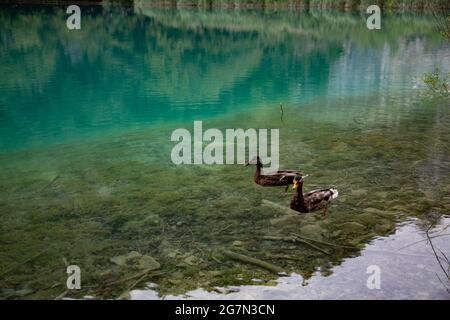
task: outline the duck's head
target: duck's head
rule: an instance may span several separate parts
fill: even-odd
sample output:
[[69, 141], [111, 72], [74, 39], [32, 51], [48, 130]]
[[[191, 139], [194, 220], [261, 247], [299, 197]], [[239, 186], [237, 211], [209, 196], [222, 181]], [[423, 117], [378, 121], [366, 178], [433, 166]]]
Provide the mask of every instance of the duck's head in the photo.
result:
[[297, 190], [302, 183], [303, 183], [303, 179], [309, 175], [297, 175], [294, 177], [293, 184], [293, 190]]
[[245, 166], [252, 165], [256, 165], [262, 167], [262, 163], [260, 157], [258, 156], [253, 157], [250, 161], [246, 162]]

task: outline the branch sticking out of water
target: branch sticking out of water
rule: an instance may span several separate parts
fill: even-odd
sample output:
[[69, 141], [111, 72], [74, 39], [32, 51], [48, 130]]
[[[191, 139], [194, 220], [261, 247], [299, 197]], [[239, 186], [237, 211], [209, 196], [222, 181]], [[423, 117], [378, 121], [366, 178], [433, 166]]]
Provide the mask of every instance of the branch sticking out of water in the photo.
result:
[[443, 259], [448, 263], [449, 260], [448, 259], [442, 251], [441, 252], [442, 256], [443, 254], [443, 258], [438, 255], [429, 234], [429, 230], [434, 226], [432, 225], [427, 229], [426, 234], [427, 238], [429, 242], [433, 252], [439, 265], [443, 272], [446, 276], [449, 281], [450, 279], [450, 275], [448, 271], [443, 265], [441, 261]]
[[[450, 271], [449, 273], [450, 268], [450, 264], [449, 260], [445, 254], [440, 250], [442, 257], [438, 255], [434, 246], [431, 238], [429, 234], [429, 232], [434, 226], [434, 224], [431, 224], [429, 228], [425, 232], [429, 243], [431, 247], [437, 261], [441, 269], [449, 282], [450, 280]], [[450, 289], [443, 282], [440, 278], [438, 274], [437, 276], [438, 278], [448, 293], [450, 294]], [[444, 260], [447, 264], [447, 270], [444, 266], [441, 260]]]
[[282, 103], [280, 102], [279, 108], [280, 107], [281, 118], [281, 122], [283, 122], [283, 118], [284, 112]]

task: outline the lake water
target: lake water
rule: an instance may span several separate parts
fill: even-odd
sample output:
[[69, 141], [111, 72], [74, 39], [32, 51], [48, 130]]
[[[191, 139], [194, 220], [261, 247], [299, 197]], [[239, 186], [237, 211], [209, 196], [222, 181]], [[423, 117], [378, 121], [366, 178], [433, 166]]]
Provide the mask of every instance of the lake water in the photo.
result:
[[[450, 45], [436, 32], [432, 16], [409, 13], [384, 15], [380, 32], [366, 29], [364, 14], [330, 11], [245, 11], [159, 10], [150, 8], [82, 7], [82, 30], [67, 30], [65, 9], [42, 6], [22, 8], [1, 6], [0, 11], [0, 197], [0, 296], [5, 298], [116, 297], [149, 298], [159, 296], [178, 297], [190, 292], [215, 292], [222, 288], [243, 288], [244, 295], [256, 282], [269, 288], [263, 298], [280, 298], [276, 289], [284, 282], [285, 298], [344, 298], [365, 296], [366, 266], [380, 264], [383, 273], [392, 279], [406, 270], [408, 263], [437, 269], [421, 275], [425, 285], [420, 295], [409, 281], [394, 282], [390, 291], [372, 298], [424, 298], [449, 297], [435, 275], [441, 271], [428, 245], [426, 254], [399, 255], [399, 263], [382, 264], [400, 247], [381, 254], [382, 262], [364, 252], [388, 238], [403, 246], [422, 238], [430, 223], [445, 230], [450, 212], [450, 105], [448, 97], [431, 96], [420, 80], [423, 74], [438, 68], [443, 73], [450, 71]], [[339, 198], [330, 208], [326, 220], [318, 214], [301, 215], [289, 212], [290, 190], [256, 187], [252, 180], [254, 168], [240, 165], [201, 165], [175, 166], [171, 161], [171, 133], [179, 127], [193, 131], [193, 120], [203, 120], [203, 128], [278, 128], [280, 132], [280, 167], [309, 173], [304, 189], [333, 185], [339, 189]], [[257, 267], [233, 261], [223, 255], [224, 248], [282, 267], [290, 277], [280, 277]], [[153, 257], [161, 267], [146, 274], [135, 262], [119, 265], [110, 260], [134, 251]], [[82, 271], [82, 290], [66, 292], [66, 265], [78, 265]], [[310, 239], [308, 243], [267, 240], [271, 237], [285, 238], [294, 234]], [[436, 240], [438, 248], [450, 255], [450, 242]], [[327, 279], [335, 279], [328, 293], [320, 293]], [[303, 294], [294, 294], [298, 288], [289, 281], [305, 283]], [[129, 290], [145, 288], [149, 282], [154, 286], [143, 293]], [[348, 287], [353, 289], [344, 296], [338, 294]], [[285, 111], [281, 120], [279, 109], [280, 101]]]

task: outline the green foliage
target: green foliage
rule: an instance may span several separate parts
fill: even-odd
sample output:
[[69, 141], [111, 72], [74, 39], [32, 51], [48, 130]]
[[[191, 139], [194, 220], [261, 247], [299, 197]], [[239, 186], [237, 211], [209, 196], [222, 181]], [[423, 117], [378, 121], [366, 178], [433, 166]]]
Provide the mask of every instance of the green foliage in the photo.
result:
[[439, 33], [445, 40], [450, 41], [450, 14], [443, 14], [434, 9], [433, 8], [432, 13], [432, 14], [435, 20], [436, 28]]
[[446, 73], [448, 74], [441, 75], [441, 72], [436, 68], [433, 72], [425, 73], [423, 76], [423, 81], [427, 87], [433, 94], [448, 95], [450, 91], [450, 72]]

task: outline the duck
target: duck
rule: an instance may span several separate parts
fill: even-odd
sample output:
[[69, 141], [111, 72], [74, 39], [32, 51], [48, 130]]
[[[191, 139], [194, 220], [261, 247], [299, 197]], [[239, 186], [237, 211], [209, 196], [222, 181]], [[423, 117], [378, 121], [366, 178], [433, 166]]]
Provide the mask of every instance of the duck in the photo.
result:
[[313, 211], [322, 210], [322, 216], [325, 217], [327, 216], [328, 207], [332, 201], [338, 197], [338, 190], [334, 188], [327, 188], [315, 190], [305, 193], [303, 193], [303, 179], [307, 176], [298, 175], [293, 178], [293, 190], [297, 190], [293, 194], [291, 199], [290, 208], [296, 211], [303, 213], [308, 213]]
[[287, 186], [286, 191], [289, 185], [293, 184], [294, 177], [299, 176], [303, 176], [303, 174], [297, 171], [291, 170], [284, 170], [266, 174], [261, 174], [261, 169], [263, 165], [259, 156], [252, 159], [245, 164], [247, 166], [251, 164], [256, 164], [256, 169], [253, 180], [257, 184], [263, 186]]

